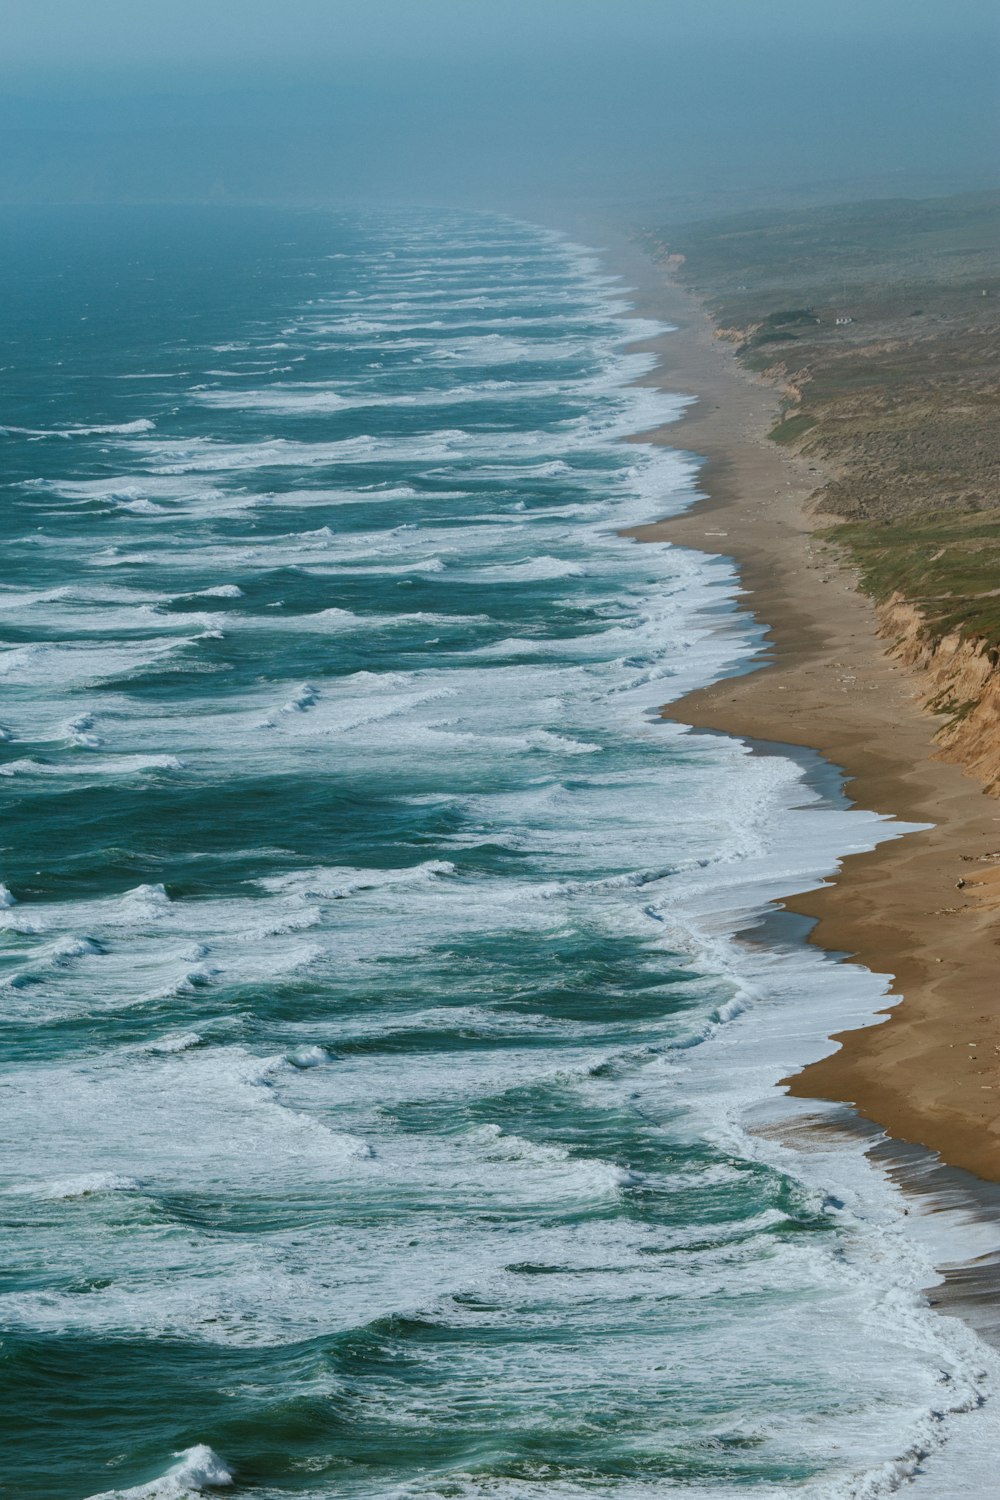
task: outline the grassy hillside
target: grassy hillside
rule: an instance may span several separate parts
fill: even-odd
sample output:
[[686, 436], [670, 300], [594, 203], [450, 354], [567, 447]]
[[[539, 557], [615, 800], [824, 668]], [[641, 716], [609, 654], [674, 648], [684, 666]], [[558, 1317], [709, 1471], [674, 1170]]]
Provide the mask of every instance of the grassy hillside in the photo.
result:
[[673, 257], [677, 275], [704, 298], [723, 335], [737, 342], [740, 357], [750, 369], [771, 373], [784, 384], [783, 415], [770, 436], [820, 460], [830, 478], [818, 504], [841, 522], [830, 530], [857, 562], [863, 585], [879, 598], [898, 590], [921, 606], [932, 634], [955, 627], [1000, 646], [1000, 203], [1000, 191], [918, 201], [898, 200], [754, 214], [649, 232], [646, 242], [660, 255]]

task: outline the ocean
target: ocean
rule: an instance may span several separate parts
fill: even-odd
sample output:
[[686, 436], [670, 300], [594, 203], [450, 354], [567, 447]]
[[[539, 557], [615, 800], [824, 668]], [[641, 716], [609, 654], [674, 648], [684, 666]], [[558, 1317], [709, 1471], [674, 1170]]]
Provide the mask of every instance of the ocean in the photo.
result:
[[686, 508], [700, 493], [697, 455], [620, 440], [678, 417], [686, 402], [637, 383], [653, 362], [630, 346], [657, 333], [599, 255], [546, 228], [483, 213], [81, 208], [3, 211], [0, 437], [3, 465], [0, 709], [2, 1012], [2, 1493], [25, 1500], [213, 1495], [369, 1500], [409, 1497], [843, 1497], [983, 1493], [959, 1473], [994, 1421], [997, 1359], [965, 1324], [930, 1310], [934, 1239], [841, 1111], [785, 1099], [776, 1081], [826, 1049], [830, 1031], [873, 1021], [886, 981], [804, 944], [768, 903], [822, 882], [844, 855], [906, 830], [848, 804], [833, 767], [663, 722], [656, 710], [695, 686], [750, 669], [765, 649], [728, 558], [628, 540], [621, 530]]

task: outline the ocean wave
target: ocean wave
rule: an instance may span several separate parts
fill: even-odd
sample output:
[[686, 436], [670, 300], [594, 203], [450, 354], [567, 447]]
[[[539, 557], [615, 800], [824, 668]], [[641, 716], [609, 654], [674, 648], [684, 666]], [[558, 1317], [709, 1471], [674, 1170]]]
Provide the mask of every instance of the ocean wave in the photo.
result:
[[[58, 452], [59, 467], [11, 493], [25, 524], [4, 606], [13, 819], [1, 896], [5, 1016], [17, 1042], [4, 1075], [8, 1182], [28, 1199], [13, 1226], [13, 1263], [47, 1268], [4, 1293], [6, 1326], [103, 1348], [197, 1345], [204, 1391], [218, 1391], [214, 1350], [251, 1349], [263, 1399], [315, 1397], [314, 1338], [338, 1400], [345, 1380], [413, 1458], [398, 1484], [421, 1487], [420, 1432], [463, 1434], [499, 1424], [559, 1447], [569, 1422], [583, 1463], [611, 1453], [623, 1495], [661, 1488], [627, 1468], [651, 1434], [707, 1485], [741, 1483], [747, 1446], [763, 1487], [772, 1456], [814, 1493], [887, 1491], [1000, 1385], [997, 1369], [968, 1330], [933, 1317], [923, 1296], [936, 1260], [861, 1140], [807, 1128], [805, 1109], [774, 1086], [825, 1048], [831, 1027], [868, 1024], [885, 1004], [887, 980], [792, 943], [739, 939], [788, 895], [823, 884], [845, 854], [906, 832], [821, 789], [811, 766], [660, 720], [662, 700], [749, 666], [761, 650], [729, 560], [633, 542], [616, 533], [695, 498], [696, 458], [617, 440], [675, 417], [685, 402], [636, 386], [651, 358], [628, 350], [661, 327], [623, 316], [623, 293], [584, 246], [486, 215], [349, 222], [351, 259], [323, 268], [335, 226], [311, 261], [298, 224], [294, 279], [234, 313], [225, 388], [190, 388], [217, 355], [187, 343], [143, 363], [181, 362], [169, 432], [127, 429]], [[236, 1482], [211, 1449], [194, 1448], [158, 1479], [114, 1494], [162, 1500]], [[520, 1494], [521, 1481], [452, 1470], [440, 1482]], [[384, 1373], [440, 1364], [441, 1381], [386, 1381]], [[235, 1422], [254, 1415], [227, 1376]], [[441, 405], [468, 403], [453, 426], [438, 426]], [[331, 417], [308, 434], [292, 417]]]
[[135, 1193], [141, 1191], [141, 1186], [135, 1179], [116, 1173], [99, 1172], [33, 1185], [26, 1189], [8, 1189], [8, 1192], [26, 1191], [32, 1196], [51, 1201], [64, 1201], [123, 1193]]
[[143, 418], [123, 423], [113, 424], [72, 425], [64, 428], [38, 429], [0, 424], [0, 433], [37, 438], [54, 437], [65, 439], [90, 436], [126, 436], [149, 432], [155, 428], [155, 422], [147, 418]]
[[363, 892], [409, 885], [415, 882], [423, 883], [455, 875], [455, 866], [451, 861], [430, 860], [413, 867], [387, 870], [320, 867], [283, 876], [265, 877], [258, 882], [264, 890], [281, 894], [291, 894], [308, 899], [339, 900]]
[[230, 1487], [234, 1481], [234, 1474], [211, 1448], [204, 1444], [197, 1444], [174, 1456], [180, 1460], [158, 1479], [123, 1490], [102, 1491], [89, 1500], [191, 1500], [192, 1496]]
[[69, 762], [45, 762], [27, 758], [8, 762], [0, 766], [0, 776], [9, 778], [29, 776], [90, 777], [125, 776], [154, 771], [182, 771], [185, 763], [173, 755], [140, 755], [118, 754], [106, 757], [91, 756], [86, 759]]

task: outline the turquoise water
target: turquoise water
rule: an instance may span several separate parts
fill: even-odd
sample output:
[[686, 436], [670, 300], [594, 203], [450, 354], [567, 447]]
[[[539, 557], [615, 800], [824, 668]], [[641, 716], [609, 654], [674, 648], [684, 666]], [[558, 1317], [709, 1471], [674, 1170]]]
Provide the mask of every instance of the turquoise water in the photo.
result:
[[790, 943], [739, 944], [732, 934], [773, 897], [817, 883], [842, 854], [894, 831], [813, 784], [802, 764], [658, 721], [657, 705], [756, 658], [760, 634], [736, 609], [738, 585], [728, 560], [622, 539], [619, 528], [684, 507], [697, 492], [694, 456], [617, 441], [678, 414], [684, 403], [630, 384], [651, 366], [626, 340], [652, 334], [594, 255], [548, 231], [491, 215], [84, 210], [7, 213], [3, 241], [2, 777], [3, 1189], [3, 1493], [24, 1497], [235, 1495], [338, 1497], [888, 1495], [989, 1388], [980, 1348], [962, 1327], [929, 1314], [920, 1292], [932, 1273], [893, 1192], [846, 1134], [791, 1141], [797, 1108], [772, 1088], [836, 1027], [869, 1018], [883, 984]]

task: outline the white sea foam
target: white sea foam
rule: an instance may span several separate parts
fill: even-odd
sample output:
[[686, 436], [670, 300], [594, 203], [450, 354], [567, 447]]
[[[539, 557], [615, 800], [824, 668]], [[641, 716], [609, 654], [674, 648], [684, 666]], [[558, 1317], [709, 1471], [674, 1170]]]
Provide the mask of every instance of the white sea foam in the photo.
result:
[[34, 1185], [28, 1191], [34, 1196], [55, 1201], [65, 1201], [109, 1194], [139, 1192], [140, 1184], [134, 1179], [121, 1174], [101, 1172]]
[[578, 562], [544, 555], [540, 557], [510, 563], [498, 564], [491, 567], [476, 569], [476, 574], [482, 581], [499, 582], [517, 582], [586, 576], [586, 569]]
[[455, 867], [451, 861], [431, 860], [417, 866], [396, 870], [336, 868], [318, 868], [278, 877], [265, 877], [258, 883], [266, 890], [278, 893], [291, 893], [307, 899], [339, 900], [356, 893], [389, 887], [396, 888], [454, 875]]
[[84, 761], [52, 763], [26, 758], [9, 762], [0, 767], [0, 776], [9, 778], [31, 776], [70, 776], [101, 777], [127, 775], [155, 771], [181, 771], [185, 764], [174, 755], [133, 755], [121, 754], [110, 757], [89, 757]]
[[148, 1050], [153, 1053], [169, 1054], [186, 1051], [201, 1044], [202, 1038], [198, 1032], [183, 1032], [162, 1037], [148, 1044]]
[[[599, 392], [608, 393], [615, 387], [615, 376], [611, 375], [573, 383], [555, 380], [527, 382], [522, 381], [487, 379], [439, 390], [433, 389], [413, 393], [385, 394], [377, 391], [351, 392], [314, 382], [300, 382], [253, 390], [198, 390], [193, 394], [200, 405], [222, 410], [253, 410], [278, 415], [320, 415], [352, 410], [399, 408], [418, 409], [486, 402], [494, 405], [499, 401], [539, 403], [556, 397], [584, 399]], [[632, 356], [634, 369], [618, 373], [639, 375], [647, 371], [652, 362], [641, 356]], [[660, 396], [659, 416], [662, 421], [663, 402]]]
[[155, 428], [155, 424], [151, 419], [143, 418], [128, 422], [116, 424], [78, 424], [63, 428], [49, 429], [36, 429], [7, 425], [0, 425], [0, 432], [9, 434], [40, 438], [49, 437], [67, 438], [104, 435], [126, 436], [149, 432]]
[[[401, 1313], [492, 1333], [458, 1371], [468, 1392], [497, 1390], [554, 1431], [561, 1416], [544, 1404], [566, 1384], [565, 1341], [524, 1335], [571, 1325], [574, 1403], [604, 1411], [617, 1387], [656, 1411], [664, 1381], [649, 1309], [679, 1306], [669, 1340], [670, 1384], [719, 1411], [747, 1411], [745, 1439], [820, 1476], [798, 1485], [809, 1496], [882, 1496], [946, 1459], [948, 1434], [973, 1451], [999, 1389], [996, 1362], [964, 1327], [935, 1318], [922, 1299], [938, 1254], [916, 1238], [897, 1191], [852, 1141], [802, 1130], [803, 1108], [773, 1084], [825, 1048], [831, 1028], [870, 1023], [885, 999], [885, 980], [803, 948], [747, 947], [733, 936], [774, 901], [827, 880], [843, 856], [906, 828], [822, 799], [795, 762], [653, 720], [659, 703], [753, 659], [758, 642], [731, 608], [739, 589], [729, 562], [620, 539], [615, 530], [690, 503], [697, 469], [690, 456], [614, 446], [619, 435], [675, 416], [682, 403], [620, 386], [649, 366], [615, 348], [660, 330], [617, 318], [617, 292], [583, 251], [546, 238], [534, 258], [583, 278], [551, 319], [455, 324], [476, 293], [456, 283], [435, 308], [399, 289], [453, 261], [467, 281], [462, 233], [393, 251], [398, 282], [352, 312], [321, 305], [277, 334], [317, 353], [333, 328], [342, 347], [413, 355], [456, 383], [392, 411], [485, 392], [475, 369], [539, 363], [525, 387], [556, 400], [559, 364], [579, 359], [588, 373], [568, 388], [580, 411], [545, 432], [440, 431], [305, 443], [286, 437], [127, 439], [127, 460], [149, 474], [30, 491], [115, 506], [154, 503], [203, 520], [268, 508], [414, 502], [416, 529], [339, 531], [337, 521], [282, 536], [160, 528], [153, 514], [101, 515], [105, 564], [176, 578], [176, 591], [83, 601], [37, 591], [11, 607], [136, 609], [172, 600], [239, 597], [237, 585], [198, 583], [289, 568], [311, 582], [356, 574], [373, 593], [303, 614], [205, 613], [203, 629], [300, 635], [310, 654], [259, 682], [220, 674], [216, 698], [164, 703], [109, 691], [93, 663], [127, 675], [198, 639], [14, 647], [10, 720], [63, 736], [50, 764], [77, 773], [174, 757], [209, 786], [231, 770], [345, 779], [384, 772], [402, 807], [442, 812], [434, 859], [423, 844], [398, 868], [332, 863], [289, 869], [290, 852], [257, 853], [257, 875], [243, 887], [173, 900], [155, 883], [102, 899], [0, 899], [0, 925], [18, 952], [9, 1016], [28, 1024], [149, 1006], [154, 1040], [16, 1064], [6, 1076], [13, 1190], [104, 1184], [53, 1195], [69, 1219], [135, 1211], [132, 1232], [102, 1240], [102, 1288], [69, 1292], [81, 1252], [72, 1231], [51, 1237], [51, 1285], [5, 1299], [10, 1326], [273, 1347]], [[686, 1008], [623, 1023], [609, 992], [605, 1016], [553, 1021], [529, 986], [459, 962], [482, 943], [551, 944], [554, 957], [582, 934], [602, 952], [627, 939], [640, 961], [689, 973]], [[744, 1219], [726, 1210], [708, 1237], [680, 1213], [638, 1223], [612, 1209], [657, 1191], [742, 1193], [750, 1169], [777, 1174], [813, 1218], [805, 1235], [778, 1197]], [[536, 1094], [599, 1121], [622, 1110], [659, 1145], [642, 1171], [548, 1137], [530, 1111]], [[254, 390], [195, 394], [200, 407], [278, 416], [372, 404], [365, 389], [265, 385], [254, 359], [239, 373]], [[469, 584], [551, 584], [554, 605], [523, 628], [500, 618], [492, 644], [475, 631], [437, 656], [420, 648], [450, 626], [491, 623], [467, 612]], [[229, 1236], [197, 1222], [201, 1204], [337, 1206], [322, 1222]], [[255, 996], [304, 975], [322, 984], [323, 1007], [248, 1042]], [[199, 1448], [162, 1479], [116, 1495], [168, 1498], [229, 1482], [228, 1468]], [[483, 492], [478, 518], [434, 513], [426, 488], [469, 483]], [[340, 463], [399, 465], [377, 489], [337, 475], [326, 488], [296, 488]], [[797, 1397], [775, 1415], [758, 1398], [776, 1369], [795, 1367]], [[360, 632], [379, 633], [378, 670], [338, 673]], [[427, 1422], [426, 1390], [397, 1388], [393, 1418]], [[228, 488], [285, 464], [298, 472], [271, 495]], [[387, 611], [377, 588], [418, 590], [426, 609]], [[696, 1140], [712, 1159], [669, 1169], [670, 1146]], [[545, 1295], [526, 1294], [522, 1262], [545, 1267]], [[491, 231], [465, 237], [471, 261], [487, 261]], [[384, 650], [390, 626], [408, 648], [397, 669]], [[489, 1354], [515, 1328], [516, 1358]], [[456, 1493], [479, 1493], [480, 1480], [452, 1475]], [[407, 338], [432, 311], [446, 327]], [[37, 775], [40, 762], [14, 761], [8, 772]], [[443, 1109], [465, 1124], [427, 1128]], [[463, 588], [461, 612], [447, 613], [451, 587]], [[406, 1208], [370, 1223], [383, 1202]], [[629, 1500], [657, 1489], [628, 1481]]]
[[[161, 637], [128, 645], [71, 640], [48, 643], [40, 642], [0, 650], [0, 678], [9, 686], [60, 688], [76, 688], [100, 684], [109, 678], [164, 668], [177, 653], [196, 643], [193, 637]], [[190, 628], [190, 619], [183, 622]]]
[[123, 1490], [103, 1491], [90, 1500], [191, 1500], [191, 1497], [231, 1486], [234, 1481], [233, 1473], [213, 1450], [205, 1444], [198, 1444], [175, 1456], [180, 1459], [163, 1476], [150, 1482]]

